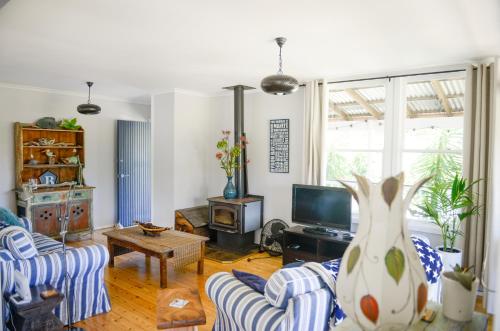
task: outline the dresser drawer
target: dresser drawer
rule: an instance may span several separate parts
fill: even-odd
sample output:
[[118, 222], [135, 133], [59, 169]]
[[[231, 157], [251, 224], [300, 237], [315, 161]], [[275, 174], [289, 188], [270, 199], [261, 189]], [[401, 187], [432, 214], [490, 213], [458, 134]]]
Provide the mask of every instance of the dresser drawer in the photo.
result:
[[[42, 204], [59, 202], [63, 202], [67, 199], [68, 192], [48, 192], [46, 193], [35, 193], [33, 199], [33, 204]], [[91, 197], [91, 190], [78, 190], [73, 192], [72, 200], [89, 200]]]
[[36, 204], [44, 203], [58, 202], [62, 200], [62, 193], [60, 192], [52, 192], [48, 193], [35, 193], [33, 199], [33, 203]]
[[91, 191], [87, 190], [78, 190], [73, 193], [73, 199], [78, 200], [87, 200], [91, 198]]

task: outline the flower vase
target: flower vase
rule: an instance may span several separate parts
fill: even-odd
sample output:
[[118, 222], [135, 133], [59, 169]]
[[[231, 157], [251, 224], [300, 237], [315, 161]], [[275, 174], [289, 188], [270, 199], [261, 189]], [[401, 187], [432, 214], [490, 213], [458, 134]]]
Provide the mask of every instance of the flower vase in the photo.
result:
[[232, 181], [233, 176], [227, 176], [227, 183], [223, 191], [223, 195], [225, 199], [232, 199], [236, 198], [237, 194], [236, 188], [235, 187]]
[[388, 178], [379, 183], [372, 183], [364, 177], [357, 176], [358, 191], [346, 184], [342, 183], [359, 203], [359, 224], [358, 231], [343, 255], [336, 286], [337, 296], [343, 311], [359, 326], [364, 330], [403, 330], [420, 320], [427, 302], [428, 285], [426, 275], [409, 234], [405, 214], [412, 198], [419, 188], [426, 182], [427, 178], [415, 184], [403, 200], [403, 192], [404, 176], [402, 172], [399, 176]]

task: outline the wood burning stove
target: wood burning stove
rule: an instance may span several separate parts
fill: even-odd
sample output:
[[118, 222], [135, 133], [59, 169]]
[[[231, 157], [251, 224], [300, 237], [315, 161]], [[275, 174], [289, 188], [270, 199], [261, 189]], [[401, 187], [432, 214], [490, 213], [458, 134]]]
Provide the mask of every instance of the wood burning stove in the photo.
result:
[[231, 199], [227, 200], [222, 197], [209, 198], [209, 228], [215, 230], [230, 233], [235, 233], [242, 234], [254, 231], [262, 227], [263, 217], [263, 196], [248, 196], [241, 199]]
[[[230, 249], [243, 249], [253, 245], [254, 239], [254, 232], [263, 226], [263, 212], [264, 196], [247, 195], [246, 156], [245, 148], [239, 157], [238, 162], [241, 166], [235, 170], [235, 182], [238, 195], [236, 199], [225, 199], [222, 197], [209, 198], [209, 229], [217, 231], [217, 245]], [[245, 135], [244, 130], [243, 94], [244, 90], [253, 89], [253, 88], [241, 85], [224, 88], [234, 90], [234, 115], [235, 131], [234, 133], [235, 143], [239, 143], [239, 137]]]

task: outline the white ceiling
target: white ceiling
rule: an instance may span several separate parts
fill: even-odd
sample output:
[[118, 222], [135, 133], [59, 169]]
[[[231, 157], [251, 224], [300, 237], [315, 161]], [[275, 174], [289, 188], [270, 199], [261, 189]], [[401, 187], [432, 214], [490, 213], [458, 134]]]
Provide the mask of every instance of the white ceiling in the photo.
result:
[[150, 94], [179, 88], [208, 93], [218, 93], [221, 87], [240, 83], [257, 87], [263, 77], [277, 70], [277, 49], [272, 38], [282, 35], [289, 39], [284, 49], [284, 71], [302, 81], [324, 77], [333, 78], [366, 73], [379, 73], [437, 65], [454, 64], [500, 53], [500, 0], [349, 0], [302, 1], [236, 0], [141, 0], [11, 0], [0, 9], [0, 81], [63, 90], [85, 92], [84, 81], [96, 81], [94, 93], [147, 103]]

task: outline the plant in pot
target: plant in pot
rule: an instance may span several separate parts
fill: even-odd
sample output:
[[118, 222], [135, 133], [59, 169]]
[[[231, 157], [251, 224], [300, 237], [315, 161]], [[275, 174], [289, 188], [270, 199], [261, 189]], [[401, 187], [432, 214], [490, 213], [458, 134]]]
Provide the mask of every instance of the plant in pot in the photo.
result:
[[469, 182], [465, 179], [457, 174], [452, 180], [434, 181], [426, 188], [425, 188], [421, 205], [417, 206], [421, 215], [430, 218], [432, 222], [440, 228], [443, 245], [437, 248], [443, 262], [443, 271], [450, 271], [456, 264], [461, 265], [462, 259], [462, 251], [456, 247], [456, 242], [458, 237], [463, 235], [461, 228], [464, 220], [470, 216], [479, 214], [479, 207], [476, 202], [476, 197], [471, 188], [479, 181]]
[[443, 315], [450, 319], [461, 322], [466, 322], [472, 320], [475, 304], [479, 281], [471, 270], [473, 268], [463, 268], [457, 264], [452, 271], [447, 271], [443, 273], [442, 282], [443, 280]]
[[[224, 189], [223, 195], [225, 199], [232, 199], [236, 198], [237, 194], [237, 190], [232, 181], [235, 169], [239, 169], [243, 165], [238, 163], [238, 159], [242, 152], [248, 142], [245, 136], [241, 136], [239, 139], [239, 143], [237, 143], [230, 147], [229, 141], [230, 131], [222, 131], [222, 137], [217, 143], [217, 147], [218, 151], [216, 155], [217, 160], [219, 160], [221, 168], [225, 171], [227, 178], [227, 183]], [[250, 161], [246, 161], [247, 163]]]

